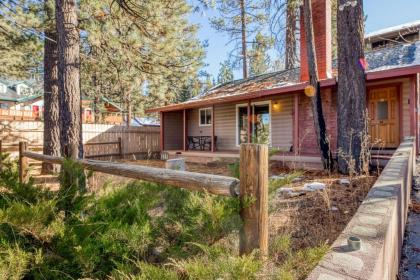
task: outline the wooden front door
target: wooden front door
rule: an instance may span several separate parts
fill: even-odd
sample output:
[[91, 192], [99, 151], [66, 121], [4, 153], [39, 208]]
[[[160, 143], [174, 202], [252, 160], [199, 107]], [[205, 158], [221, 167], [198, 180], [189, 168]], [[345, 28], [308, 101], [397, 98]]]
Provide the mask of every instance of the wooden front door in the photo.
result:
[[399, 147], [400, 139], [399, 105], [399, 96], [397, 86], [392, 87], [369, 89], [368, 100], [368, 108], [370, 120], [370, 124], [369, 131], [372, 143], [374, 143], [376, 147], [393, 148]]

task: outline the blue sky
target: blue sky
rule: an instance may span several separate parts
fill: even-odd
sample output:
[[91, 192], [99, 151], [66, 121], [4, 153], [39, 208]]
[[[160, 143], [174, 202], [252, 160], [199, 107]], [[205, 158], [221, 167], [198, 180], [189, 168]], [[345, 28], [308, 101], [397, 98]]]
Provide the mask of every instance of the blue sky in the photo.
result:
[[[368, 33], [380, 29], [416, 20], [420, 20], [420, 0], [364, 0], [364, 9], [367, 19], [365, 33]], [[201, 41], [208, 40], [207, 56], [205, 61], [207, 65], [204, 69], [205, 70], [216, 78], [221, 62], [228, 58], [228, 53], [232, 46], [230, 45], [227, 46], [228, 37], [223, 34], [214, 31], [209, 23], [209, 18], [218, 14], [213, 10], [208, 10], [203, 13], [199, 13], [195, 14], [190, 17], [191, 22], [200, 24], [200, 28], [198, 36]], [[235, 72], [235, 78], [241, 78], [241, 73], [239, 70]]]

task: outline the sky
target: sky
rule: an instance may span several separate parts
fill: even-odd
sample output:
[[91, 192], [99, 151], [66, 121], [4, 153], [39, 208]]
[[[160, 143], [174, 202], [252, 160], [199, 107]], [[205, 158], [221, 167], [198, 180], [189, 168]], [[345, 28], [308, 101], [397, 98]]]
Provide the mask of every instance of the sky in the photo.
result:
[[[420, 0], [364, 0], [364, 11], [367, 16], [365, 31], [366, 34], [377, 30], [405, 23], [416, 20], [420, 20]], [[196, 13], [190, 16], [190, 21], [200, 25], [198, 36], [200, 40], [208, 42], [207, 53], [205, 61], [206, 65], [203, 70], [204, 70], [216, 77], [218, 73], [221, 63], [228, 58], [228, 54], [232, 46], [226, 44], [229, 38], [224, 34], [216, 32], [209, 24], [209, 18], [217, 15], [217, 11], [213, 10], [208, 10], [202, 13]], [[241, 78], [241, 70], [235, 71], [235, 78]]]

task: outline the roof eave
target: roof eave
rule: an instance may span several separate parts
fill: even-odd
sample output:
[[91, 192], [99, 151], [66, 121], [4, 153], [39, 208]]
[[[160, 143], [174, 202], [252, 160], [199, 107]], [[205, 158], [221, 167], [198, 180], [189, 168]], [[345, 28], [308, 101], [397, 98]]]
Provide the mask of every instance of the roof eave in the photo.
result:
[[272, 95], [285, 93], [289, 93], [302, 90], [309, 84], [306, 82], [294, 85], [277, 88], [261, 90], [252, 92], [228, 96], [211, 98], [207, 99], [199, 99], [199, 100], [170, 105], [162, 107], [146, 110], [146, 113], [166, 112], [187, 109], [195, 108], [211, 104], [220, 104], [259, 98]]
[[413, 65], [415, 66], [402, 67], [377, 71], [369, 72], [366, 75], [366, 80], [368, 81], [385, 79], [390, 78], [394, 78], [408, 76], [420, 73], [420, 65]]

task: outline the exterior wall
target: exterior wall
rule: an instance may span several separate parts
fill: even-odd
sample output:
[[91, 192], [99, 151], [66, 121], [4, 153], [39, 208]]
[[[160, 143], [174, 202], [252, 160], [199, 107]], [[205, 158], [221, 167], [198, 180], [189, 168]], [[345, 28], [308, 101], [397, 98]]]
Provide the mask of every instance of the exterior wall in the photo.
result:
[[176, 111], [174, 112], [164, 112], [164, 150], [181, 150], [183, 147], [183, 111]]
[[[311, 104], [311, 99], [303, 94], [299, 94], [299, 99], [299, 144], [299, 149], [300, 153], [315, 154], [319, 154], [318, 146], [316, 145], [317, 139], [315, 132]], [[330, 141], [330, 147], [333, 152], [337, 150], [337, 114], [336, 107], [337, 99], [336, 92], [330, 89], [326, 89], [321, 92], [322, 96], [323, 111], [327, 129], [327, 134]]]
[[280, 109], [277, 113], [272, 107], [271, 125], [271, 138], [272, 146], [288, 152], [293, 144], [293, 115], [294, 99], [293, 95], [283, 95], [285, 96], [280, 96], [272, 100], [272, 106], [277, 101], [280, 105]]
[[236, 145], [236, 104], [225, 104], [223, 105], [219, 105], [215, 106], [214, 119], [215, 117], [215, 136], [218, 136], [217, 143], [217, 150], [233, 150], [240, 149]]
[[[316, 143], [316, 137], [313, 122], [313, 117], [311, 108], [310, 99], [303, 94], [299, 95], [299, 144], [301, 153], [315, 154], [319, 153], [317, 146], [313, 144]], [[400, 84], [400, 111], [400, 121], [401, 137], [410, 136], [410, 96], [410, 78], [404, 78], [371, 83], [367, 83], [367, 87], [376, 86], [385, 86]], [[337, 97], [335, 90], [328, 89], [322, 91], [323, 110], [327, 127], [327, 133], [329, 137], [332, 151], [336, 151], [337, 147], [337, 113], [336, 109]]]
[[187, 135], [190, 136], [211, 136], [212, 130], [212, 126], [199, 126], [199, 108], [195, 109], [192, 109], [187, 111]]

